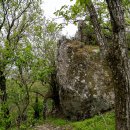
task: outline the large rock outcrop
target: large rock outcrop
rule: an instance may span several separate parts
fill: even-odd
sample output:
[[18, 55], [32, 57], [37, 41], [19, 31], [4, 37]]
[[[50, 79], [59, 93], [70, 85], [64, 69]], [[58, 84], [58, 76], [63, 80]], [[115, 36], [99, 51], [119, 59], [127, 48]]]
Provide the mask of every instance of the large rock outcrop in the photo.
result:
[[114, 103], [114, 97], [112, 80], [108, 68], [104, 68], [100, 62], [99, 57], [99, 49], [97, 46], [93, 46], [83, 45], [84, 44], [76, 41], [65, 40], [61, 42], [60, 41], [58, 50], [57, 69], [57, 78], [59, 85], [59, 93], [60, 101], [63, 112], [66, 116], [67, 117], [73, 120], [77, 120], [93, 116], [94, 115], [101, 112], [106, 111], [112, 108]]

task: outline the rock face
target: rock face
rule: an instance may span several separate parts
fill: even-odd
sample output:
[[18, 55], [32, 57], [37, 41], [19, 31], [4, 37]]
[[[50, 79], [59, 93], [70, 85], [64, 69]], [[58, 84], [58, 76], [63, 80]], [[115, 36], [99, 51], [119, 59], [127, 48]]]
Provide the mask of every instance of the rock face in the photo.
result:
[[59, 94], [61, 106], [64, 114], [70, 119], [74, 120], [78, 120], [93, 116], [94, 115], [101, 112], [106, 111], [112, 108], [114, 103], [114, 97], [112, 80], [108, 69], [103, 67], [100, 62], [99, 59], [99, 49], [97, 46], [93, 46], [83, 45], [82, 43], [75, 41], [66, 40], [59, 44], [58, 52], [57, 67], [57, 78], [59, 85]]

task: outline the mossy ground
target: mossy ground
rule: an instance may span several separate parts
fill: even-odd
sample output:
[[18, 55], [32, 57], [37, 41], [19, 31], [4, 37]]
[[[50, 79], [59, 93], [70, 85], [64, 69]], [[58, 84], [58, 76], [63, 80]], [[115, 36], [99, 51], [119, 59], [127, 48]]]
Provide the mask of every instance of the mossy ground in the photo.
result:
[[72, 123], [72, 125], [74, 129], [75, 130], [113, 130], [115, 129], [114, 114], [112, 111], [111, 113], [107, 113], [103, 115], [96, 116], [90, 119], [87, 119], [83, 121]]
[[[64, 128], [65, 126], [66, 130], [70, 130], [71, 127], [71, 130], [115, 130], [115, 125], [114, 112], [107, 112], [109, 113], [102, 114], [95, 116], [92, 118], [81, 121], [73, 122], [62, 119], [56, 118], [48, 118], [45, 122], [45, 124], [48, 123], [55, 126], [62, 126]], [[66, 127], [67, 126], [69, 127]]]

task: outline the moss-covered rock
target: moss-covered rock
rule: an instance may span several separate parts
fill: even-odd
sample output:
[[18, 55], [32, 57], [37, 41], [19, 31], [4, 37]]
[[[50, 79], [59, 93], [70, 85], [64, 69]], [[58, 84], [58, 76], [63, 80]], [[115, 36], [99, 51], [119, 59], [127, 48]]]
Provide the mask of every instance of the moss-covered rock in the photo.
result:
[[60, 102], [62, 107], [63, 112], [66, 116], [67, 117], [73, 120], [78, 120], [89, 117], [101, 112], [106, 111], [112, 108], [114, 103], [114, 97], [112, 80], [108, 68], [103, 66], [100, 62], [99, 53], [99, 48], [98, 46], [94, 46], [84, 45], [83, 43], [75, 41], [66, 40], [60, 44], [58, 49], [57, 68], [57, 77], [59, 84], [60, 91], [59, 89]]

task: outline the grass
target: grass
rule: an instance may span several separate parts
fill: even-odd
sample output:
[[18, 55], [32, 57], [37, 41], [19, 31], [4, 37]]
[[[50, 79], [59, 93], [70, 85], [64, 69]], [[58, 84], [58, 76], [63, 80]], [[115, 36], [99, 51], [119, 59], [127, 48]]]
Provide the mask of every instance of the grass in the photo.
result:
[[64, 126], [70, 124], [71, 122], [67, 120], [59, 118], [55, 118], [49, 117], [46, 121], [46, 123], [53, 124], [51, 125], [58, 126]]
[[62, 119], [54, 118], [48, 118], [46, 122], [44, 123], [48, 123], [51, 124], [55, 126], [62, 126], [62, 127], [66, 126], [70, 126], [72, 129], [73, 130], [115, 130], [114, 112], [109, 112], [107, 113], [102, 115], [94, 116], [93, 118], [87, 119], [83, 121], [81, 121], [73, 122]]
[[115, 130], [114, 114], [113, 112], [112, 112], [108, 113], [107, 113], [103, 115], [96, 116], [92, 118], [84, 120], [85, 121], [76, 122], [72, 123], [72, 125], [74, 129], [75, 130]]

